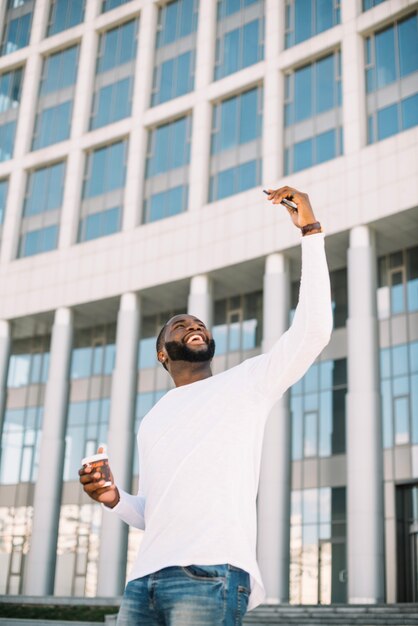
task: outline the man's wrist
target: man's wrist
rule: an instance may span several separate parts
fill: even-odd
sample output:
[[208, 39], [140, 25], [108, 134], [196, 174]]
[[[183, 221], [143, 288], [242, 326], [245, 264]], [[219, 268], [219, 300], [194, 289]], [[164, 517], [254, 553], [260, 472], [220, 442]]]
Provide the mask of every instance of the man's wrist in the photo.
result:
[[302, 236], [305, 236], [310, 234], [314, 234], [322, 232], [322, 228], [320, 222], [315, 221], [315, 222], [304, 225], [301, 229]]
[[116, 489], [115, 498], [113, 502], [108, 504], [105, 503], [105, 506], [112, 509], [120, 502], [120, 494], [117, 488]]

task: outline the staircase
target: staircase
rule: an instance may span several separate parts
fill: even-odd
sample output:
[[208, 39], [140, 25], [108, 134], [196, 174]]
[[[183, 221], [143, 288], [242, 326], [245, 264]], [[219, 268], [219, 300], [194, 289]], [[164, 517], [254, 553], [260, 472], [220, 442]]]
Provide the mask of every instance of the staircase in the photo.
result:
[[418, 604], [398, 604], [396, 605], [342, 605], [320, 606], [262, 605], [246, 614], [244, 621], [244, 625], [263, 626], [358, 626], [418, 626]]
[[[353, 605], [327, 606], [304, 606], [262, 605], [247, 614], [244, 619], [244, 626], [374, 626], [418, 626], [418, 604], [400, 605], [357, 606]], [[116, 626], [116, 616], [106, 616], [106, 626]]]
[[[418, 626], [418, 604], [398, 604], [394, 605], [335, 605], [327, 606], [261, 605], [252, 611], [248, 612], [244, 619], [244, 626]], [[120, 599], [86, 598], [20, 598], [21, 602], [17, 605], [16, 598], [0, 596], [0, 626], [97, 626], [101, 625], [116, 626], [116, 614], [110, 615], [109, 613], [116, 610]], [[24, 617], [17, 608], [22, 608], [22, 604], [32, 607], [38, 606], [39, 610], [52, 609], [51, 613]], [[84, 621], [77, 621], [76, 609], [84, 605], [92, 614], [85, 613]], [[93, 616], [95, 608], [101, 611]]]

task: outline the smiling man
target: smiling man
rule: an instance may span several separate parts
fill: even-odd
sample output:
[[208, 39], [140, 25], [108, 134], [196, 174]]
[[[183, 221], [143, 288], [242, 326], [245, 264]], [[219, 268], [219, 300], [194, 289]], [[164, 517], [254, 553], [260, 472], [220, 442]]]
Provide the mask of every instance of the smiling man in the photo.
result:
[[322, 229], [315, 217], [307, 195], [289, 187], [269, 191], [268, 198], [276, 205], [289, 198], [297, 205], [297, 209], [288, 209], [292, 222], [302, 231], [302, 273], [299, 301], [291, 327], [276, 343], [269, 352], [245, 361], [237, 366], [213, 376], [211, 366], [215, 345], [211, 334], [202, 321], [192, 315], [182, 314], [168, 320], [157, 338], [157, 358], [170, 374], [175, 385], [142, 420], [138, 435], [140, 465], [138, 495], [131, 495], [114, 485], [104, 487], [102, 477], [88, 468], [80, 469], [80, 480], [88, 494], [131, 526], [146, 530], [125, 591], [117, 622], [119, 626], [148, 626], [162, 624], [169, 626], [239, 626], [246, 612], [260, 604], [266, 596], [256, 557], [256, 503], [264, 428], [272, 407], [291, 385], [301, 378], [328, 342], [332, 327], [330, 289]]

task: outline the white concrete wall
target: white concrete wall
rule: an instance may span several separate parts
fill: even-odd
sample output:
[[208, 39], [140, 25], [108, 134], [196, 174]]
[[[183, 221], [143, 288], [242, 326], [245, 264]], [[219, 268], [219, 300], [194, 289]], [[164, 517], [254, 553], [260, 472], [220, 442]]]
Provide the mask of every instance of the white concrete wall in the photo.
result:
[[[196, 201], [187, 213], [139, 227], [134, 195], [141, 192], [146, 128], [192, 110], [198, 118], [193, 127], [192, 153], [197, 159], [192, 168], [203, 186], [202, 168], [208, 160], [197, 146], [209, 146], [211, 116], [207, 110], [213, 100], [257, 83], [265, 82], [264, 127], [263, 145], [265, 185], [289, 184], [308, 192], [329, 235], [418, 205], [418, 126], [370, 146], [365, 145], [365, 114], [361, 35], [408, 11], [418, 3], [406, 0], [390, 0], [365, 13], [361, 13], [360, 0], [342, 4], [342, 24], [287, 50], [283, 50], [283, 14], [268, 1], [266, 60], [208, 85], [208, 64], [213, 52], [201, 28], [198, 39], [202, 46], [196, 70], [199, 84], [196, 91], [148, 110], [149, 99], [136, 88], [134, 116], [85, 134], [91, 99], [85, 88], [91, 84], [96, 44], [99, 31], [144, 12], [139, 35], [139, 57], [145, 53], [141, 43], [150, 40], [149, 26], [153, 21], [149, 7], [158, 3], [154, 0], [135, 0], [101, 16], [99, 0], [89, 0], [85, 23], [46, 39], [42, 39], [42, 26], [45, 22], [47, 0], [37, 0], [36, 37], [32, 37], [30, 46], [0, 58], [0, 72], [26, 62], [31, 93], [26, 89], [17, 136], [17, 157], [0, 165], [0, 179], [10, 177], [10, 190], [1, 246], [0, 283], [0, 318], [9, 319], [114, 296], [201, 273], [291, 247], [297, 243], [299, 235], [290, 224], [286, 211], [269, 206], [259, 187], [206, 206], [194, 183]], [[282, 72], [288, 68], [342, 45], [343, 110], [346, 155], [284, 178], [282, 174]], [[74, 246], [86, 149], [123, 137], [130, 137], [126, 215], [122, 233]], [[27, 151], [33, 131], [28, 102], [36, 102], [37, 83], [32, 74], [40, 71], [40, 55], [81, 41], [85, 62], [80, 65], [72, 134], [69, 140], [31, 153]], [[68, 158], [66, 183], [59, 250], [14, 261], [27, 170], [60, 158]], [[136, 73], [136, 84], [143, 79], [146, 68], [140, 58]], [[150, 65], [144, 86], [150, 85]], [[148, 64], [152, 64], [152, 54], [148, 54]]]

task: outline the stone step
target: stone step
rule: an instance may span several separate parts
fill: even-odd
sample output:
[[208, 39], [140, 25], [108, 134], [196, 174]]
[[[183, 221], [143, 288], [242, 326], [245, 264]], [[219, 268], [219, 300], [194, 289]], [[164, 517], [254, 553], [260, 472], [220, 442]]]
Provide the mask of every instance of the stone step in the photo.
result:
[[[418, 626], [418, 604], [399, 604], [395, 605], [355, 605], [305, 606], [281, 605], [261, 605], [246, 615], [244, 619], [244, 626]], [[106, 614], [108, 609], [117, 607], [117, 602], [108, 599], [104, 613], [104, 621], [70, 621], [63, 619], [20, 619], [8, 617], [0, 617], [0, 626], [65, 626], [97, 626], [101, 623], [107, 626], [116, 626], [116, 614]], [[47, 602], [45, 597], [43, 606], [57, 605], [56, 606], [80, 605], [80, 599], [56, 598]], [[83, 604], [104, 607], [105, 603], [102, 599], [83, 599]], [[11, 605], [17, 601], [9, 597], [3, 604]], [[32, 599], [28, 604], [41, 604], [40, 599], [35, 603]], [[13, 615], [9, 610], [8, 614]]]

